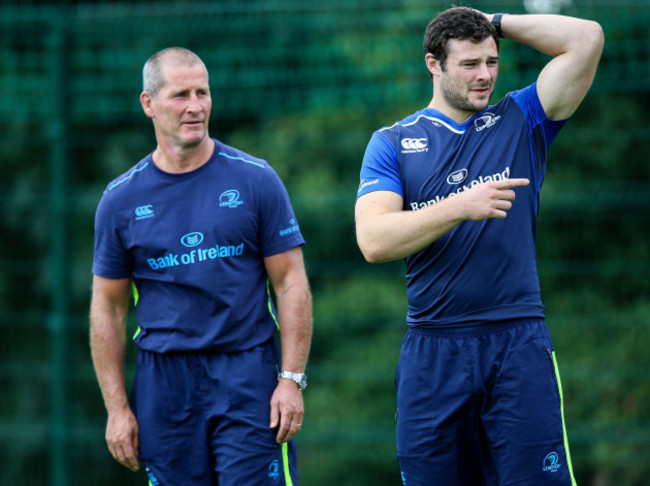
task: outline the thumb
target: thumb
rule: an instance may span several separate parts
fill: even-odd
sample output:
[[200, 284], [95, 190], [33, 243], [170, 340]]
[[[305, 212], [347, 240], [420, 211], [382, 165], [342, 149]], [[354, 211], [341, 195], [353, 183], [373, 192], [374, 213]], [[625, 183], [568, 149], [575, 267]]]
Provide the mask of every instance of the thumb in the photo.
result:
[[279, 424], [279, 420], [280, 416], [279, 409], [277, 405], [272, 404], [271, 406], [270, 421], [270, 428], [276, 428]]

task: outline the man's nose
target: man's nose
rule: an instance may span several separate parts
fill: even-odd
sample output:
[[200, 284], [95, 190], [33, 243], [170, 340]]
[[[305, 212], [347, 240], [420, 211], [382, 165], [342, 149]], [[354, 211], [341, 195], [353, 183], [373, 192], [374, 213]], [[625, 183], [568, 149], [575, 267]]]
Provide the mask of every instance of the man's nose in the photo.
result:
[[489, 79], [491, 76], [490, 70], [487, 64], [486, 63], [482, 63], [478, 66], [477, 77], [479, 79]]
[[192, 93], [189, 97], [188, 99], [187, 108], [188, 111], [193, 112], [201, 111], [202, 107], [201, 102], [200, 104], [198, 96], [196, 93]]

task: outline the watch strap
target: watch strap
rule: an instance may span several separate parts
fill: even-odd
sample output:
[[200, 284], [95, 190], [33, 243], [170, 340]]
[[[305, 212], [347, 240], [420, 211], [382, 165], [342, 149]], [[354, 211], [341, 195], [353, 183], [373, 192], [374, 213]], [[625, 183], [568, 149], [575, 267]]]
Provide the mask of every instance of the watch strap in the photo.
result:
[[499, 38], [503, 38], [503, 36], [501, 28], [501, 20], [504, 14], [505, 13], [495, 13], [492, 18], [491, 23], [495, 29]]
[[296, 373], [289, 371], [282, 371], [278, 373], [278, 379], [284, 378], [285, 379], [289, 379], [295, 382], [298, 386], [301, 391], [307, 387], [307, 376], [303, 373]]

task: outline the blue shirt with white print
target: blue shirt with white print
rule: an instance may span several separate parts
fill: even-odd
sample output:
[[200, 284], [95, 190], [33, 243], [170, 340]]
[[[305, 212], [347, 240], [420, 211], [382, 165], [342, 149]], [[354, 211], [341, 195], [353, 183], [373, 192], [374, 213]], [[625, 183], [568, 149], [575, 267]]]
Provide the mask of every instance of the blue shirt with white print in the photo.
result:
[[263, 259], [304, 243], [288, 194], [280, 178], [268, 163], [215, 140], [215, 150], [209, 161], [194, 171], [180, 174], [165, 173], [155, 166], [150, 154], [107, 186], [96, 211], [93, 274], [108, 278], [132, 278], [139, 327], [134, 342], [142, 349], [156, 352], [199, 351], [235, 352], [249, 349], [270, 339], [277, 329], [276, 313], [269, 292], [268, 279]]
[[539, 196], [546, 169], [547, 149], [566, 121], [552, 121], [545, 115], [534, 84], [524, 89], [508, 94], [499, 102], [475, 114], [464, 123], [458, 124], [435, 109], [427, 108], [373, 134], [364, 156], [357, 198], [374, 191], [391, 191], [403, 197], [403, 211], [416, 211], [458, 194], [480, 183], [510, 178], [528, 178], [531, 185], [514, 188], [516, 199], [506, 218], [464, 222], [420, 251], [406, 258], [407, 295], [409, 307], [407, 322], [410, 326], [435, 327], [469, 326], [512, 319], [543, 318], [544, 314], [536, 265], [535, 242]]

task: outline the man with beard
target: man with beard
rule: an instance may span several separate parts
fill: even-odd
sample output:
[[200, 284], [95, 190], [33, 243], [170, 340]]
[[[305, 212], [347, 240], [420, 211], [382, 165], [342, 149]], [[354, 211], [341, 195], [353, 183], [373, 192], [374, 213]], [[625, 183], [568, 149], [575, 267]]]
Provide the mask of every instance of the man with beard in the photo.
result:
[[[562, 412], [562, 394], [552, 342], [546, 325], [536, 266], [535, 237], [540, 192], [546, 168], [546, 156], [550, 144], [584, 98], [593, 80], [604, 42], [601, 27], [595, 22], [558, 15], [488, 15], [466, 7], [453, 7], [439, 14], [427, 27], [424, 40], [425, 61], [433, 82], [433, 96], [427, 108], [373, 134], [365, 153], [355, 211], [358, 245], [369, 263], [405, 259], [409, 310], [396, 377], [397, 397], [397, 447], [403, 482], [408, 485], [575, 484]], [[509, 94], [492, 106], [489, 102], [497, 80], [500, 37], [528, 45], [552, 57], [533, 84]]]

